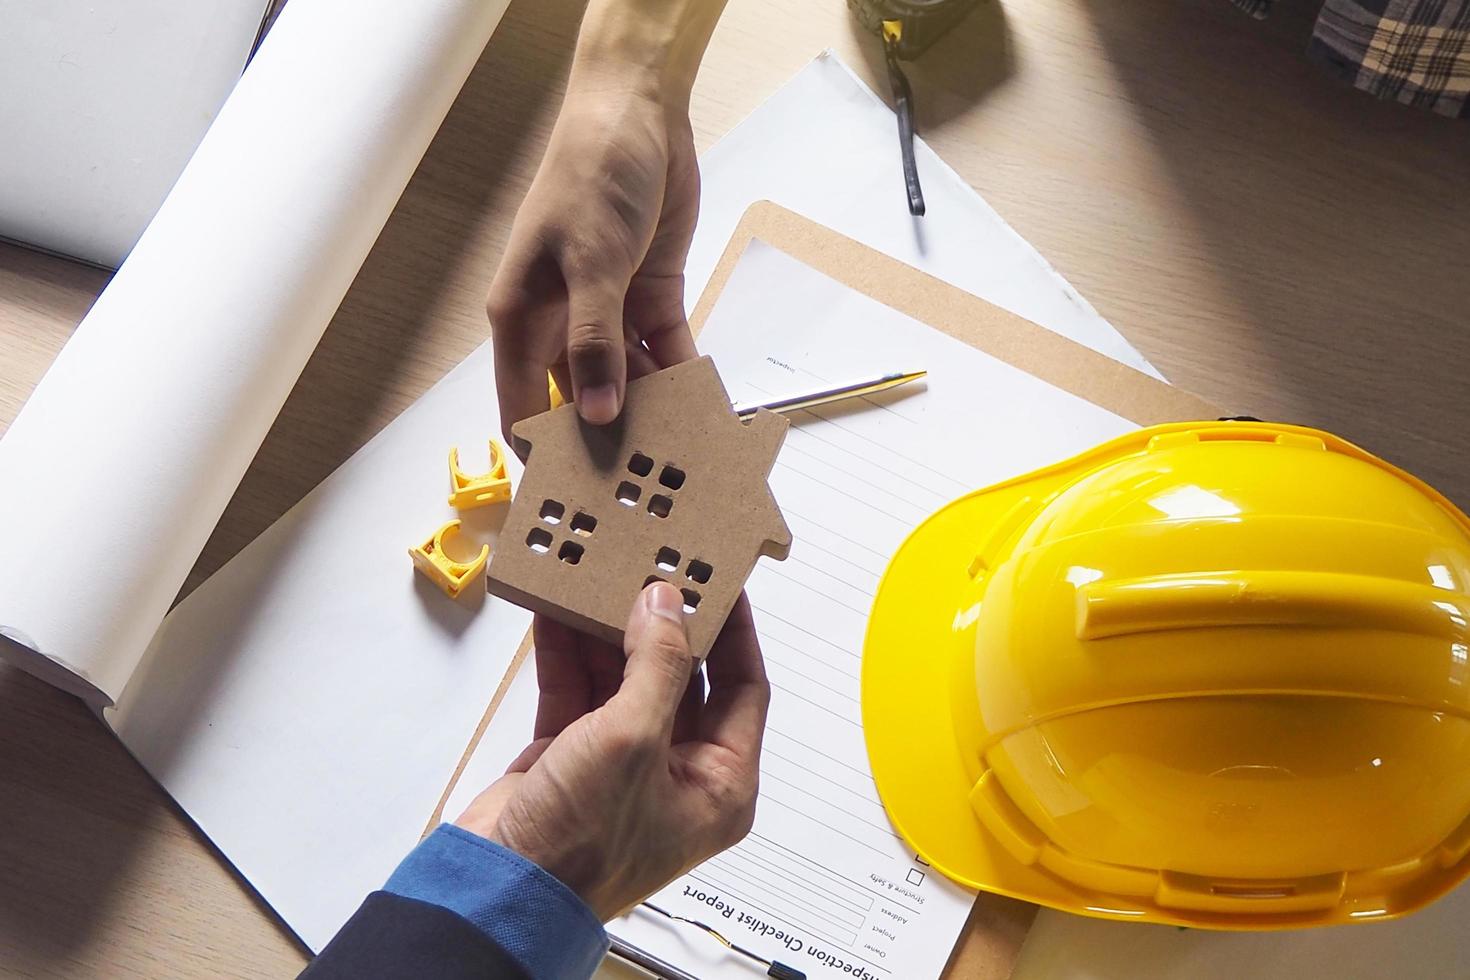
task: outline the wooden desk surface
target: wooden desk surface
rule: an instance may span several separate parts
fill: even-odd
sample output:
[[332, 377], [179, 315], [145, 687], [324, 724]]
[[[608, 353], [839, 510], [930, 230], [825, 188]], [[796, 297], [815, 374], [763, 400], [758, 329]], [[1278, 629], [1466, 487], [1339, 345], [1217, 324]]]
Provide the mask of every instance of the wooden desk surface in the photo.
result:
[[[1327, 426], [1406, 466], [1470, 506], [1470, 356], [1467, 352], [1470, 125], [1372, 101], [1329, 78], [1302, 57], [1315, 4], [1283, 4], [1268, 23], [1251, 22], [1222, 0], [1048, 0], [995, 6], [993, 1], [913, 67], [922, 130], [929, 143], [1172, 380], [1238, 412]], [[191, 587], [242, 547], [485, 337], [481, 298], [550, 131], [580, 11], [578, 0], [515, 1], [194, 570]], [[125, 753], [79, 705], [11, 669], [0, 675], [0, 975], [31, 977], [281, 977], [299, 970], [304, 954]], [[709, 146], [824, 47], [832, 47], [880, 92], [887, 91], [875, 43], [856, 36], [841, 0], [731, 0], [694, 94], [693, 119], [700, 148]], [[0, 424], [7, 424], [107, 279], [102, 272], [0, 245]]]

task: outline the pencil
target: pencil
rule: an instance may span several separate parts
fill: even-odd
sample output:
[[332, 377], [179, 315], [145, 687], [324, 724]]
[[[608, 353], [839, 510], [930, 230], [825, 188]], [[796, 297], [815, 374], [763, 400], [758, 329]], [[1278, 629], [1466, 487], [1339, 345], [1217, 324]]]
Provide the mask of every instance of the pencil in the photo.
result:
[[762, 409], [778, 412], [790, 412], [843, 400], [878, 393], [923, 378], [927, 375], [926, 369], [917, 371], [890, 373], [874, 378], [859, 380], [836, 386], [756, 403], [742, 403], [734, 406], [735, 413], [744, 419]]

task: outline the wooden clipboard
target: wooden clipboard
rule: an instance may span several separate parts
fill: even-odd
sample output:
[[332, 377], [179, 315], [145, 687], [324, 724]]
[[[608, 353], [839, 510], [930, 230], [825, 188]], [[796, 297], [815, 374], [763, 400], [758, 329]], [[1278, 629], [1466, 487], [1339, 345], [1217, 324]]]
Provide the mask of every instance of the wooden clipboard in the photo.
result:
[[[1141, 426], [1173, 421], [1217, 418], [1221, 413], [1211, 404], [1079, 344], [771, 202], [757, 202], [743, 216], [689, 319], [697, 337], [749, 244], [757, 239], [856, 291]], [[948, 980], [1006, 980], [1011, 974], [1022, 943], [1036, 914], [1037, 906], [981, 892], [942, 975]], [[528, 632], [466, 748], [425, 829], [425, 835], [441, 822], [447, 801], [532, 645]]]

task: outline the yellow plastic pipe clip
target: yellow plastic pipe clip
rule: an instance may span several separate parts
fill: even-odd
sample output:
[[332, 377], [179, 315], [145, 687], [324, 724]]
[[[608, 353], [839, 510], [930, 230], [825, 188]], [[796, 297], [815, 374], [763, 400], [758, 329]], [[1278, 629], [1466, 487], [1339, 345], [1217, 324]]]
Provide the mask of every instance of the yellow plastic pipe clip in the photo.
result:
[[449, 557], [445, 550], [445, 540], [457, 537], [462, 522], [458, 519], [451, 519], [422, 544], [408, 550], [416, 568], [442, 589], [450, 598], [457, 598], [467, 583], [484, 568], [490, 553], [490, 545], [484, 544], [476, 557], [468, 561], [459, 561]]
[[511, 500], [512, 488], [507, 472], [502, 448], [496, 439], [490, 439], [489, 444], [490, 469], [487, 473], [477, 476], [467, 476], [460, 468], [457, 447], [450, 449], [449, 457], [452, 491], [448, 498], [449, 504], [459, 510], [463, 510]]

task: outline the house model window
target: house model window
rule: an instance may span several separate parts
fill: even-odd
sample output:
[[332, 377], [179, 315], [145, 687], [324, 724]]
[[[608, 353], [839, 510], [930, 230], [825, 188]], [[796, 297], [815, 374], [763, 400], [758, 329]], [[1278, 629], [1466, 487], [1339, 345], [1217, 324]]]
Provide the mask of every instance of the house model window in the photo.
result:
[[792, 536], [766, 481], [790, 423], [783, 417], [763, 410], [745, 422], [735, 414], [711, 358], [701, 357], [628, 383], [623, 414], [610, 426], [591, 426], [570, 405], [518, 422], [512, 436], [530, 453], [486, 577], [489, 592], [611, 643], [620, 643], [634, 601], [645, 586], [660, 579], [681, 589], [692, 651], [701, 658], [706, 655], [760, 555], [785, 559]]

